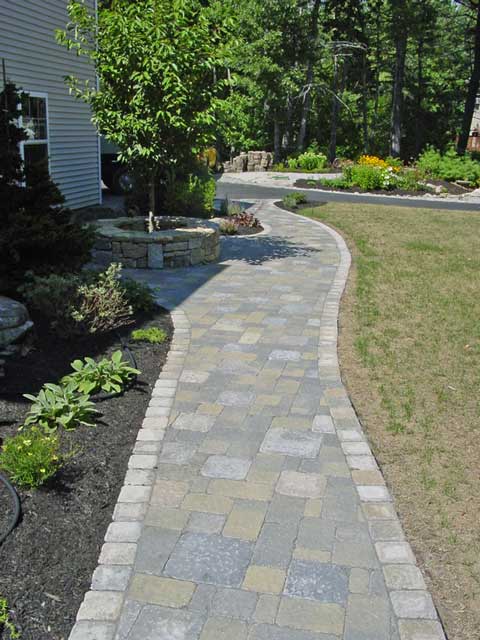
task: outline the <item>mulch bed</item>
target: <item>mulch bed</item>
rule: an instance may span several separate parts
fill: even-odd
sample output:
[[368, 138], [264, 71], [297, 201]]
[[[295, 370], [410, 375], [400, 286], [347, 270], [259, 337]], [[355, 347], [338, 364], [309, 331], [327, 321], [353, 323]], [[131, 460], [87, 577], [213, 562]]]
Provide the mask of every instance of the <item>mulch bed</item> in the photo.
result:
[[233, 235], [235, 236], [246, 236], [258, 234], [264, 230], [263, 226], [260, 225], [255, 227], [240, 226], [239, 225], [237, 233]]
[[[435, 195], [431, 189], [410, 190], [402, 189], [380, 190], [364, 190], [359, 187], [351, 187], [345, 188], [325, 186], [321, 181], [316, 181], [313, 185], [313, 181], [308, 179], [301, 179], [294, 182], [294, 187], [304, 189], [314, 189], [326, 191], [341, 191], [347, 193], [356, 193], [375, 194], [389, 196], [412, 196]], [[429, 180], [428, 182], [436, 186], [441, 186], [445, 188], [450, 195], [459, 195], [467, 193], [472, 190], [460, 186], [453, 183], [441, 180]]]
[[[99, 402], [96, 408], [102, 412], [95, 427], [80, 427], [61, 436], [66, 449], [75, 448], [79, 454], [45, 486], [35, 491], [19, 491], [22, 504], [22, 520], [0, 548], [0, 597], [6, 597], [22, 640], [66, 640], [74, 623], [76, 614], [85, 592], [89, 589], [92, 572], [96, 568], [99, 553], [125, 474], [129, 457], [148, 404], [152, 388], [165, 361], [173, 329], [169, 314], [160, 307], [154, 315], [140, 318], [120, 332], [125, 339], [133, 328], [155, 326], [163, 328], [170, 338], [162, 345], [134, 342], [131, 347], [141, 373], [135, 385], [122, 396]], [[0, 383], [0, 439], [14, 434], [24, 418], [30, 403], [21, 397], [22, 392], [37, 393], [44, 382], [56, 382], [70, 371], [70, 361], [89, 355], [96, 358], [109, 355], [120, 347], [119, 337], [113, 334], [66, 341], [60, 340], [50, 333], [42, 319], [35, 319], [38, 335], [35, 347], [25, 357], [17, 356], [6, 361], [6, 376]], [[0, 487], [0, 527], [6, 527], [10, 506], [5, 490]], [[0, 630], [0, 639], [9, 640], [9, 634]]]

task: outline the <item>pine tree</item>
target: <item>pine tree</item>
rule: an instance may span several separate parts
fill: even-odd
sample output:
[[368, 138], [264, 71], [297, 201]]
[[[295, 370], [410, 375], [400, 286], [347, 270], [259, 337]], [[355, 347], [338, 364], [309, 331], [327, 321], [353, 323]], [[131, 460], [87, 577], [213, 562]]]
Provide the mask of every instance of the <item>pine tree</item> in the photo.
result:
[[16, 124], [21, 112], [20, 107], [23, 97], [12, 83], [6, 83], [0, 95], [0, 197], [0, 293], [14, 293], [22, 282], [25, 272], [32, 271], [38, 274], [77, 270], [89, 259], [94, 237], [93, 231], [71, 221], [71, 212], [62, 206], [64, 200], [58, 188], [51, 180], [46, 163], [33, 166], [25, 173], [19, 150], [19, 142], [26, 139], [25, 131]]

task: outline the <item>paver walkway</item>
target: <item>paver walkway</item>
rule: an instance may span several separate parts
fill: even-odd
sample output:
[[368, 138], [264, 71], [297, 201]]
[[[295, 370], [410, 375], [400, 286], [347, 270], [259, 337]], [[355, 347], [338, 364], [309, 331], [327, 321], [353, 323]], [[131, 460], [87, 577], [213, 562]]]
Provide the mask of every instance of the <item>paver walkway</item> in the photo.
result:
[[81, 608], [71, 640], [439, 640], [444, 637], [430, 597], [401, 529], [384, 483], [340, 380], [336, 354], [338, 304], [349, 266], [349, 255], [342, 240], [323, 226], [287, 213], [266, 202], [257, 213], [272, 229], [262, 236], [226, 240], [221, 263], [188, 270], [135, 273], [155, 286], [160, 299], [172, 308], [177, 331], [168, 362], [156, 386], [107, 537], [91, 588]]

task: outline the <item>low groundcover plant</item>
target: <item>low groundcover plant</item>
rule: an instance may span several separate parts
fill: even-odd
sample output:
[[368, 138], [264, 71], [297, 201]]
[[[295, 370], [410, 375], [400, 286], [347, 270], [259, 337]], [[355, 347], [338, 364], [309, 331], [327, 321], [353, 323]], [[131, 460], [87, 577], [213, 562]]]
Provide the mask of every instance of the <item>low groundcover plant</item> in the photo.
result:
[[66, 457], [61, 455], [58, 435], [54, 433], [46, 435], [41, 427], [33, 426], [12, 437], [6, 439], [0, 452], [0, 468], [7, 472], [12, 481], [19, 486], [25, 488], [36, 488], [43, 484], [50, 478], [64, 465]]
[[167, 335], [165, 331], [158, 327], [150, 327], [145, 329], [137, 329], [132, 331], [131, 336], [132, 340], [136, 341], [140, 341], [148, 342], [152, 344], [158, 344], [163, 343], [167, 339]]

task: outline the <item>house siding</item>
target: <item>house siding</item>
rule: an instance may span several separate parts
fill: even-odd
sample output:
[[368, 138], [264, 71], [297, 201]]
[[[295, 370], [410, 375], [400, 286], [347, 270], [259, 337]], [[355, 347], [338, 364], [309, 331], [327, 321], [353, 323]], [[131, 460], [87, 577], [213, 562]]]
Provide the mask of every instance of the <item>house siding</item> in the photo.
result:
[[[64, 80], [65, 75], [73, 75], [83, 80], [88, 79], [91, 83], [95, 83], [95, 75], [89, 62], [57, 44], [55, 40], [55, 29], [64, 28], [68, 21], [67, 0], [0, 0], [0, 57], [5, 59], [7, 78], [26, 92], [39, 92], [48, 94], [49, 158], [51, 175], [65, 197], [67, 206], [77, 208], [97, 204], [101, 201], [99, 145], [97, 134], [92, 124], [89, 106], [70, 95]], [[87, 5], [94, 9], [95, 0], [87, 0]]]

